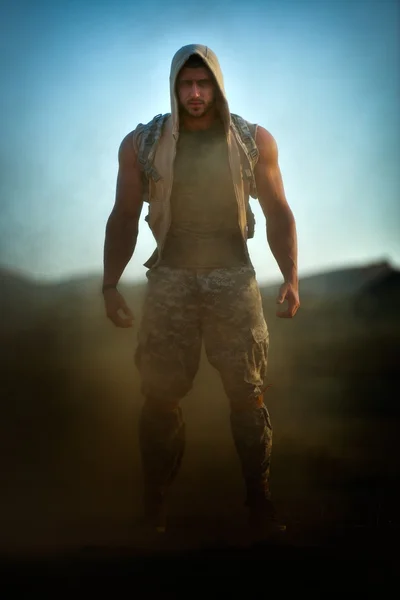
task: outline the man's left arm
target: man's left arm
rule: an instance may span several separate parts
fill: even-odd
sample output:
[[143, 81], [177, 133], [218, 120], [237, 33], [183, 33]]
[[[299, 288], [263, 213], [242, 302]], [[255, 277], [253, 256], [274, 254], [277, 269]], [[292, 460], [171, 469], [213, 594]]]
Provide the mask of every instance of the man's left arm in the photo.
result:
[[284, 282], [280, 288], [277, 303], [282, 304], [286, 299], [289, 305], [286, 311], [277, 312], [277, 317], [290, 318], [294, 316], [300, 306], [298, 288], [297, 251], [297, 237], [295, 219], [286, 199], [282, 178], [278, 161], [278, 149], [274, 137], [266, 130], [258, 125], [256, 136], [256, 142], [259, 152], [259, 159], [255, 168], [255, 177], [259, 201], [266, 219], [267, 240], [284, 278]]

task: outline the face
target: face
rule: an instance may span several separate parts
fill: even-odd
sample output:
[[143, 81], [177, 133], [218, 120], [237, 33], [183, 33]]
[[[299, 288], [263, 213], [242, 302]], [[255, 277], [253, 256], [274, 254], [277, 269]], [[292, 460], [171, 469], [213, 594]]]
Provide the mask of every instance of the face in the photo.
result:
[[215, 85], [211, 75], [207, 68], [202, 67], [194, 68], [184, 67], [179, 74], [177, 84], [177, 92], [181, 110], [182, 110], [192, 117], [202, 117], [214, 107], [216, 94]]

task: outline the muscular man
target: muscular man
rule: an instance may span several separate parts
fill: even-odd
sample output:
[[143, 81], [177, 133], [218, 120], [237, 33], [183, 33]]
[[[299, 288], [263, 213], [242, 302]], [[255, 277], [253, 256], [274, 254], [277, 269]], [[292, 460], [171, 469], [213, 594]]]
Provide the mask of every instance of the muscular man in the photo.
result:
[[[139, 435], [144, 477], [144, 504], [147, 517], [159, 531], [165, 531], [165, 501], [168, 490], [178, 471], [184, 450], [185, 429], [180, 402], [191, 388], [198, 366], [203, 341], [209, 362], [219, 371], [230, 406], [231, 430], [243, 472], [250, 523], [267, 531], [284, 529], [276, 519], [270, 495], [269, 479], [272, 432], [269, 415], [263, 400], [269, 340], [259, 289], [247, 248], [246, 208], [250, 189], [249, 179], [243, 175], [243, 149], [234, 126], [225, 93], [223, 78], [217, 57], [207, 46], [194, 44], [182, 47], [173, 58], [170, 72], [171, 114], [164, 124], [153, 162], [158, 176], [148, 178], [149, 223], [157, 244], [156, 251], [146, 264], [148, 283], [135, 360], [140, 376], [144, 402], [141, 410]], [[119, 152], [119, 166], [115, 204], [106, 226], [103, 290], [106, 314], [117, 327], [131, 327], [134, 317], [116, 286], [135, 249], [143, 200], [143, 176], [138, 157], [143, 126], [139, 126], [122, 140]], [[284, 278], [277, 300], [280, 305], [287, 300], [287, 310], [276, 312], [279, 318], [292, 318], [299, 308], [296, 229], [293, 214], [286, 200], [278, 160], [277, 144], [271, 134], [262, 127], [248, 123], [260, 155], [254, 171], [257, 196], [265, 216], [268, 243]]]

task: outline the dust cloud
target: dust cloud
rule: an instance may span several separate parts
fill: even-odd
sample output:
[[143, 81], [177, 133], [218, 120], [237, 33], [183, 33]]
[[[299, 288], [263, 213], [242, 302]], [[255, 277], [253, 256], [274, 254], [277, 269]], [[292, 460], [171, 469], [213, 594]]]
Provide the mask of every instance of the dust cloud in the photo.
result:
[[[132, 330], [117, 330], [105, 317], [98, 276], [54, 284], [39, 284], [5, 271], [1, 275], [1, 417], [0, 421], [1, 459], [1, 551], [109, 544], [130, 544], [135, 537], [135, 520], [140, 516], [141, 478], [137, 436], [138, 417], [141, 404], [140, 384], [133, 358], [145, 286], [124, 285], [121, 289], [137, 319]], [[290, 524], [316, 529], [327, 523], [347, 523], [362, 527], [376, 527], [393, 521], [399, 497], [396, 486], [400, 461], [396, 443], [399, 417], [396, 353], [399, 337], [399, 323], [386, 313], [378, 319], [360, 316], [352, 297], [332, 301], [329, 295], [303, 294], [301, 310], [292, 322], [275, 318], [275, 288], [263, 291], [265, 313], [270, 332], [270, 351], [266, 402], [272, 417], [274, 440], [271, 483], [275, 501]], [[228, 404], [217, 372], [209, 366], [203, 354], [193, 390], [182, 402], [187, 426], [187, 447], [182, 469], [170, 495], [170, 517], [189, 531], [193, 523], [215, 543], [244, 518], [244, 490], [238, 461], [230, 434]]]

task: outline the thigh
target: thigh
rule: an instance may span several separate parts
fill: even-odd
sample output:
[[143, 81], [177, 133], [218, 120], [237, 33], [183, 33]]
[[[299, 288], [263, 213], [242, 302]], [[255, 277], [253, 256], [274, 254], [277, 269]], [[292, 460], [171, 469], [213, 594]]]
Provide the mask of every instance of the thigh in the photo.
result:
[[148, 282], [138, 334], [138, 346], [134, 359], [142, 377], [143, 392], [147, 395], [157, 395], [162, 392], [168, 395], [182, 396], [186, 394], [197, 371], [201, 348], [201, 333], [199, 317], [199, 310], [194, 277], [182, 270], [161, 267], [148, 272]]
[[268, 329], [264, 316], [260, 291], [253, 268], [245, 267], [236, 269], [215, 270], [202, 279], [202, 299], [203, 331], [206, 351], [209, 361], [221, 374], [224, 386], [230, 398], [261, 395], [265, 382], [269, 341]]

